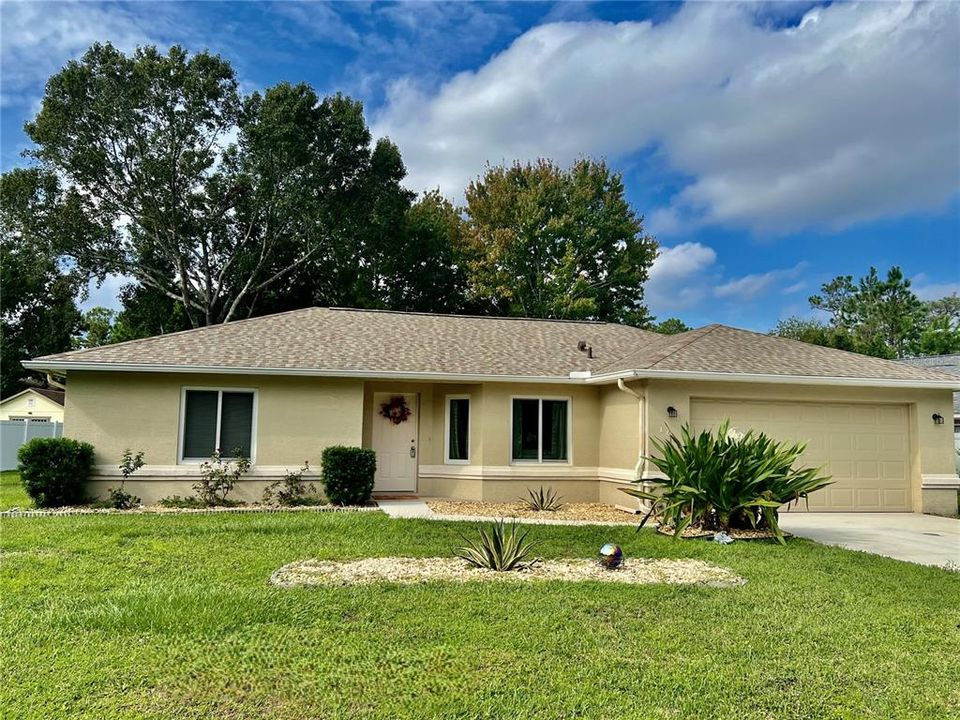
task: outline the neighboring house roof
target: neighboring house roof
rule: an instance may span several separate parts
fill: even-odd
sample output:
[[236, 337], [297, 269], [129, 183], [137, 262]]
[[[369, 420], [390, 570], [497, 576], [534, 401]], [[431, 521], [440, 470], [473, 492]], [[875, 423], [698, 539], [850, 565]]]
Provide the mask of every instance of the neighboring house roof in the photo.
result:
[[[717, 325], [671, 336], [611, 323], [428, 314], [330, 308], [306, 309], [122, 343], [48, 356], [25, 363], [31, 368], [61, 371], [73, 369], [110, 370], [244, 372], [358, 376], [515, 379], [611, 382], [620, 377], [643, 376], [751, 375], [752, 379], [810, 378], [819, 382], [839, 378], [852, 384], [912, 384], [949, 386], [952, 377], [930, 370]], [[593, 359], [577, 348], [581, 340], [592, 347]]]
[[[938, 371], [960, 376], [960, 354], [947, 354], [949, 355], [930, 356], [904, 359], [902, 362], [912, 365], [936, 370]], [[960, 416], [960, 392], [954, 394], [953, 412], [955, 416]]]
[[27, 393], [34, 393], [46, 398], [56, 403], [62, 407], [65, 402], [65, 391], [61, 390], [56, 390], [44, 388], [27, 388], [0, 401], [1, 404]]

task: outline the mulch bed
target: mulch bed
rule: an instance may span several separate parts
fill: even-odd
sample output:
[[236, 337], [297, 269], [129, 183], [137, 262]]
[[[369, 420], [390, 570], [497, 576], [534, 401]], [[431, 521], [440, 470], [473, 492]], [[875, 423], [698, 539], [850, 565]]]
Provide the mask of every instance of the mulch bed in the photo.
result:
[[415, 584], [436, 581], [463, 582], [486, 581], [592, 581], [634, 584], [702, 585], [713, 587], [735, 587], [745, 584], [746, 580], [728, 569], [694, 559], [627, 559], [619, 569], [608, 570], [589, 560], [540, 560], [528, 569], [500, 572], [474, 568], [456, 558], [428, 558], [384, 557], [342, 562], [311, 559], [288, 564], [273, 573], [269, 580], [270, 584], [286, 588], [314, 586], [344, 586], [383, 583]]
[[[767, 540], [776, 539], [775, 534], [770, 530], [743, 530], [735, 529], [726, 533], [736, 540]], [[681, 539], [711, 539], [716, 535], [718, 531], [705, 530], [701, 528], [688, 526], [681, 534]], [[672, 537], [674, 536], [674, 531], [672, 527], [666, 527], [662, 526], [657, 528], [658, 533]], [[783, 532], [783, 537], [786, 538], [792, 537], [791, 533]]]
[[613, 506], [599, 503], [566, 503], [557, 511], [532, 511], [524, 502], [493, 503], [474, 501], [428, 500], [427, 504], [437, 515], [494, 518], [504, 517], [546, 521], [563, 521], [596, 522], [626, 524], [640, 524], [643, 514], [634, 514], [619, 510]]

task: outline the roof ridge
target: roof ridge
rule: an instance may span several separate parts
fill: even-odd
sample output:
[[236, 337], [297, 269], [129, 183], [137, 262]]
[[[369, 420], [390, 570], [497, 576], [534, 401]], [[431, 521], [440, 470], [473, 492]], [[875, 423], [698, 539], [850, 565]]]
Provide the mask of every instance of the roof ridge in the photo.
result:
[[688, 341], [680, 344], [672, 350], [661, 356], [647, 366], [647, 369], [651, 369], [671, 356], [718, 329], [723, 326], [719, 324], [711, 324], [680, 335], [695, 334], [695, 336], [688, 339]]
[[613, 325], [627, 327], [634, 327], [627, 325], [600, 320], [555, 318], [545, 318], [522, 316], [482, 315], [458, 313], [446, 313], [415, 311], [409, 311], [381, 308], [354, 308], [338, 306], [330, 306], [325, 308], [321, 307], [315, 308], [337, 311], [408, 315], [447, 318], [458, 318], [488, 320], [500, 320], [561, 323], [599, 325]]

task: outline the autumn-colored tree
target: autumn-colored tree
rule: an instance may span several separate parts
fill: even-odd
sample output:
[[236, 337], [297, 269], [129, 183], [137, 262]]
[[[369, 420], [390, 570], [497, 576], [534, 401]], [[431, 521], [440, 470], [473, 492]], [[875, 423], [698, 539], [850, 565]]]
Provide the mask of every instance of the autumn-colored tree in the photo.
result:
[[611, 171], [605, 163], [583, 158], [567, 170], [549, 161], [489, 167], [484, 175], [466, 188], [469, 299], [493, 313], [547, 318], [594, 319], [640, 325], [648, 324], [650, 318], [643, 300], [643, 286], [657, 251], [656, 241], [644, 232], [643, 222], [626, 201], [621, 176]]

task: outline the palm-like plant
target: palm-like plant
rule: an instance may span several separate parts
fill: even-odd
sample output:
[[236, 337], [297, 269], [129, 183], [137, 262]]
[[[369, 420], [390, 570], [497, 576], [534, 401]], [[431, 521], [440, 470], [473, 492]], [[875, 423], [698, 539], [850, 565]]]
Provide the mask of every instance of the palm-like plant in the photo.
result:
[[635, 488], [622, 489], [626, 493], [652, 502], [652, 508], [642, 522], [641, 527], [652, 515], [659, 515], [663, 524], [674, 528], [676, 538], [690, 525], [708, 530], [729, 530], [733, 528], [769, 528], [781, 543], [784, 539], [778, 523], [778, 507], [808, 499], [809, 494], [832, 483], [829, 476], [820, 475], [820, 468], [794, 468], [805, 447], [804, 443], [790, 444], [776, 441], [762, 433], [750, 431], [743, 435], [730, 432], [728, 420], [714, 432], [706, 430], [694, 435], [685, 424], [678, 435], [671, 434], [666, 440], [650, 439], [660, 457], [648, 458], [667, 478], [646, 481], [658, 486], [653, 492]]
[[462, 535], [465, 545], [455, 550], [455, 555], [474, 567], [498, 571], [508, 571], [516, 569], [528, 569], [536, 563], [536, 559], [528, 561], [537, 544], [526, 539], [529, 531], [520, 532], [515, 521], [508, 526], [502, 518], [493, 523], [487, 530], [483, 525], [478, 526], [480, 540], [472, 540]]
[[528, 488], [528, 498], [521, 498], [530, 510], [536, 512], [546, 511], [553, 512], [560, 510], [565, 504], [561, 501], [562, 497], [557, 492], [551, 488], [546, 489], [541, 485], [537, 491]]

